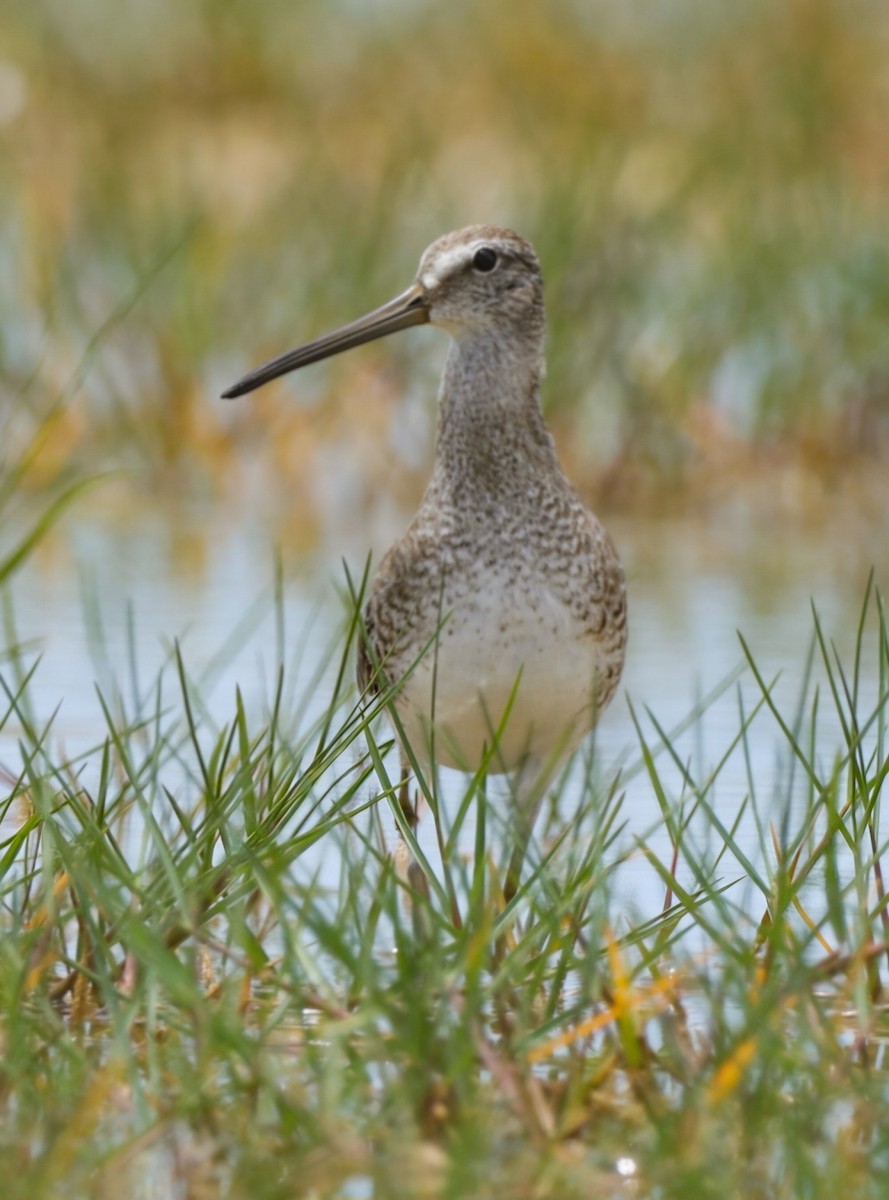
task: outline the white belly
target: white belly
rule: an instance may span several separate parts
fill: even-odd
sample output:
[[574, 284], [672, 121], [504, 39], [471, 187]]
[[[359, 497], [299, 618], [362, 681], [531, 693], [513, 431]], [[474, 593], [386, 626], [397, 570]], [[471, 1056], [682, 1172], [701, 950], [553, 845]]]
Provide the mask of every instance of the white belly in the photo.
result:
[[490, 772], [513, 771], [528, 761], [551, 768], [575, 746], [594, 724], [598, 656], [595, 641], [581, 630], [569, 611], [544, 588], [506, 596], [495, 586], [453, 604], [437, 640], [403, 684], [395, 705], [410, 746], [427, 760], [473, 772], [493, 748]]

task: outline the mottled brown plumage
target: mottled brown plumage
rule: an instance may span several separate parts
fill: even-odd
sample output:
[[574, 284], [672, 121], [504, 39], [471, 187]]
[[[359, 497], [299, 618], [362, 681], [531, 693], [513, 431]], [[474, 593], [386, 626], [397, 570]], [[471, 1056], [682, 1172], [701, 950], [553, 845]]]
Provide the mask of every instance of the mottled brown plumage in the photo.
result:
[[[478, 225], [443, 237], [425, 252], [417, 275], [433, 323], [445, 327], [453, 336], [439, 395], [439, 423], [434, 472], [420, 507], [405, 534], [385, 556], [372, 586], [365, 613], [369, 644], [359, 653], [358, 682], [363, 691], [373, 683], [373, 659], [393, 683], [414, 667], [399, 714], [420, 753], [429, 733], [420, 728], [434, 707], [440, 717], [435, 758], [473, 770], [526, 663], [511, 661], [501, 644], [509, 641], [513, 609], [522, 606], [532, 626], [536, 612], [543, 640], [555, 651], [546, 666], [556, 694], [579, 660], [588, 667], [582, 703], [565, 705], [563, 738], [546, 721], [557, 698], [541, 696], [526, 707], [540, 707], [546, 745], [528, 727], [503, 736], [495, 764], [514, 771], [530, 759], [547, 768], [586, 733], [619, 682], [626, 638], [626, 603], [623, 573], [610, 538], [576, 493], [561, 470], [539, 404], [544, 326], [542, 282], [536, 256], [528, 243], [510, 231]], [[488, 633], [481, 629], [471, 661], [478, 668], [475, 688], [463, 669], [456, 673], [458, 724], [464, 724], [464, 700], [478, 711], [466, 718], [476, 732], [461, 737], [447, 726], [449, 643], [482, 610]], [[550, 601], [564, 607], [570, 626], [564, 631], [546, 627]], [[428, 666], [416, 658], [439, 630], [435, 690], [432, 696], [432, 651], [427, 652]], [[493, 271], [479, 271], [472, 262], [482, 247], [498, 255]], [[521, 709], [521, 682], [507, 729]], [[477, 704], [485, 684], [490, 697], [486, 708]]]
[[403, 537], [385, 554], [371, 587], [366, 609], [367, 643], [359, 651], [358, 680], [362, 692], [377, 688], [383, 678], [397, 688], [394, 703], [409, 742], [419, 758], [474, 770], [496, 740], [492, 769], [514, 772], [520, 778], [526, 837], [545, 780], [558, 762], [589, 730], [617, 687], [623, 664], [627, 631], [625, 581], [612, 540], [564, 476], [540, 410], [544, 325], [542, 278], [533, 247], [511, 230], [476, 225], [440, 238], [423, 254], [415, 283], [401, 296], [369, 316], [286, 355], [246, 377], [227, 394], [240, 394], [284, 372], [400, 328], [429, 321], [453, 337], [441, 382], [435, 465], [422, 504]]

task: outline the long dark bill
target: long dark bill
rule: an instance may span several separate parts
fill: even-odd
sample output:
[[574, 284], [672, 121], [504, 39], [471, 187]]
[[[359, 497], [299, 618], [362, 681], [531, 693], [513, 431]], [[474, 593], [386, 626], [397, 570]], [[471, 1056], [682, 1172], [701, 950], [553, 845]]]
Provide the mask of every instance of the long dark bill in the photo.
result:
[[367, 315], [330, 333], [313, 340], [272, 360], [249, 373], [221, 394], [223, 399], [232, 399], [244, 395], [289, 372], [405, 328], [429, 322], [429, 313], [424, 294], [419, 285], [415, 284], [401, 295]]

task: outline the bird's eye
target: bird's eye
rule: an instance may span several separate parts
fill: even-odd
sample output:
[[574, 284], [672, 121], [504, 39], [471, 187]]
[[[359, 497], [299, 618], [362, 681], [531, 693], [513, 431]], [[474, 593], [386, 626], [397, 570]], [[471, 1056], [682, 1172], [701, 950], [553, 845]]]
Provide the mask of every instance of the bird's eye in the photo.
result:
[[497, 253], [491, 247], [481, 247], [474, 255], [472, 262], [475, 269], [482, 272], [487, 273], [493, 270], [497, 263], [498, 259]]

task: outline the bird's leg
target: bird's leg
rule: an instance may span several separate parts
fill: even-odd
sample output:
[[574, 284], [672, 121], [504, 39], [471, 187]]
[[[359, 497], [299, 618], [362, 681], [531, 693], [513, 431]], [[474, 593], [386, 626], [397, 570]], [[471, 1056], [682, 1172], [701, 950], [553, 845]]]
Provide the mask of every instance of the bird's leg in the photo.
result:
[[518, 832], [518, 836], [508, 865], [503, 890], [504, 901], [509, 904], [517, 893], [520, 880], [521, 871], [530, 838], [532, 825], [528, 825]]
[[[399, 833], [399, 839], [395, 854], [396, 863], [399, 867], [399, 873], [414, 890], [428, 899], [429, 891], [428, 881], [419, 863], [409, 849], [403, 837]], [[401, 778], [399, 793], [399, 803], [403, 814], [412, 834], [416, 836], [419, 820], [418, 807], [411, 795], [410, 783], [412, 774], [409, 762], [402, 748], [400, 752]]]
[[540, 772], [533, 763], [526, 763], [519, 771], [515, 784], [513, 800], [515, 807], [515, 824], [516, 834], [514, 846], [508, 863], [503, 890], [504, 900], [508, 905], [516, 894], [519, 886], [521, 871], [544, 795], [543, 781], [539, 778]]
[[419, 819], [416, 805], [411, 798], [410, 787], [411, 770], [403, 750], [401, 756], [401, 779], [399, 793], [399, 803], [403, 814], [412, 832], [416, 833]]

